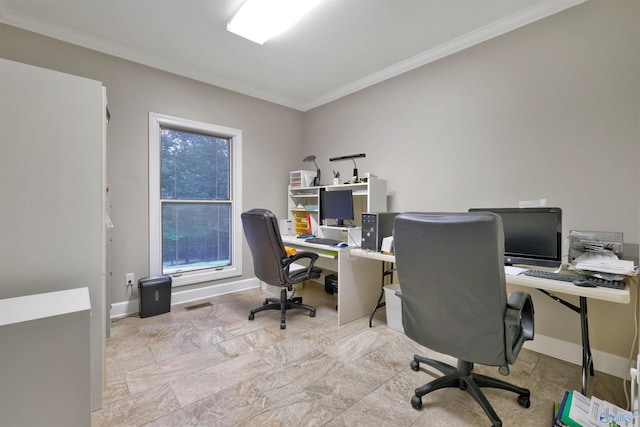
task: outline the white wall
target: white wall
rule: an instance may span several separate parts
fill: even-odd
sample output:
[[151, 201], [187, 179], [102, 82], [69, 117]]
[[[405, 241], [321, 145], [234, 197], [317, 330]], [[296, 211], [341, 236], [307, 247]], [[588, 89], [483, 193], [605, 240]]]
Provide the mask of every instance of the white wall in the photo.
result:
[[[388, 180], [390, 211], [464, 211], [471, 207], [517, 206], [518, 201], [545, 198], [549, 204], [563, 208], [565, 235], [571, 229], [623, 231], [629, 255], [637, 258], [639, 199], [639, 135], [638, 126], [640, 82], [640, 2], [628, 0], [601, 1], [593, 0], [306, 113], [304, 132], [304, 152], [317, 154], [323, 172], [338, 167], [343, 173], [352, 169], [352, 162], [329, 163], [330, 157], [363, 152], [368, 156], [357, 161], [360, 173], [368, 171]], [[632, 338], [633, 306], [590, 302], [592, 346], [622, 356], [628, 356]], [[573, 312], [536, 294], [536, 332], [579, 343], [578, 318]]]

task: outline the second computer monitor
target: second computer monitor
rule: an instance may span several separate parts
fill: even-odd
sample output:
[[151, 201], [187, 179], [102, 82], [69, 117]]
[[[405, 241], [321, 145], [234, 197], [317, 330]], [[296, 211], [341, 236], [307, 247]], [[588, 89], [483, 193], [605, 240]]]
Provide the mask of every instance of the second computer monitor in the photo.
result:
[[468, 211], [485, 211], [497, 214], [501, 217], [504, 234], [504, 252], [506, 265], [520, 264], [536, 266], [557, 267], [561, 264], [562, 238], [562, 210], [557, 207], [541, 207], [537, 208], [473, 208]]
[[321, 204], [322, 218], [326, 220], [333, 220], [337, 223], [328, 225], [334, 225], [340, 227], [345, 227], [344, 220], [354, 220], [353, 194], [351, 190], [332, 190], [330, 191], [323, 191], [321, 194]]

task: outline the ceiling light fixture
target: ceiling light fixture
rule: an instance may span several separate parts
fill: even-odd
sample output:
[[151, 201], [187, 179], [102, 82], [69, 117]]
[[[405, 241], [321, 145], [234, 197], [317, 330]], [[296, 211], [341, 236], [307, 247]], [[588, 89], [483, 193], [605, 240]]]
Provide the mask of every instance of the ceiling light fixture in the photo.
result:
[[247, 0], [240, 8], [233, 17], [227, 24], [227, 30], [261, 45], [265, 43], [271, 37], [282, 32], [291, 26], [296, 22], [317, 4], [322, 0]]

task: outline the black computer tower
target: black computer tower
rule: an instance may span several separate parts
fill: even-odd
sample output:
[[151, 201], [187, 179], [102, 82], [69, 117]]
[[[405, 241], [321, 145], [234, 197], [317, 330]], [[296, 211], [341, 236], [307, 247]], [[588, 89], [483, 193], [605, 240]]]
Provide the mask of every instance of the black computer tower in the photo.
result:
[[362, 214], [362, 237], [361, 248], [367, 250], [380, 251], [382, 243], [384, 237], [392, 236], [393, 230], [393, 223], [395, 216], [399, 213], [392, 213], [388, 212], [382, 213], [371, 213], [367, 212]]
[[139, 300], [139, 314], [141, 318], [149, 317], [169, 312], [171, 303], [171, 292], [172, 280], [170, 276], [164, 275], [141, 278], [138, 282]]
[[331, 294], [339, 293], [338, 292], [338, 275], [336, 274], [329, 274], [325, 276], [325, 292]]

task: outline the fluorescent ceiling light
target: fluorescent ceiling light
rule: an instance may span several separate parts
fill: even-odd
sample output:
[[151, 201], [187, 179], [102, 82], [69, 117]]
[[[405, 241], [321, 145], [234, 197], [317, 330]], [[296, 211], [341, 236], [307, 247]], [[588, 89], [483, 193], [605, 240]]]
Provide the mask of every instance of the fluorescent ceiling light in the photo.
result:
[[275, 35], [280, 33], [289, 28], [317, 4], [322, 0], [247, 0], [236, 13], [232, 19], [227, 25], [227, 30], [261, 45]]

